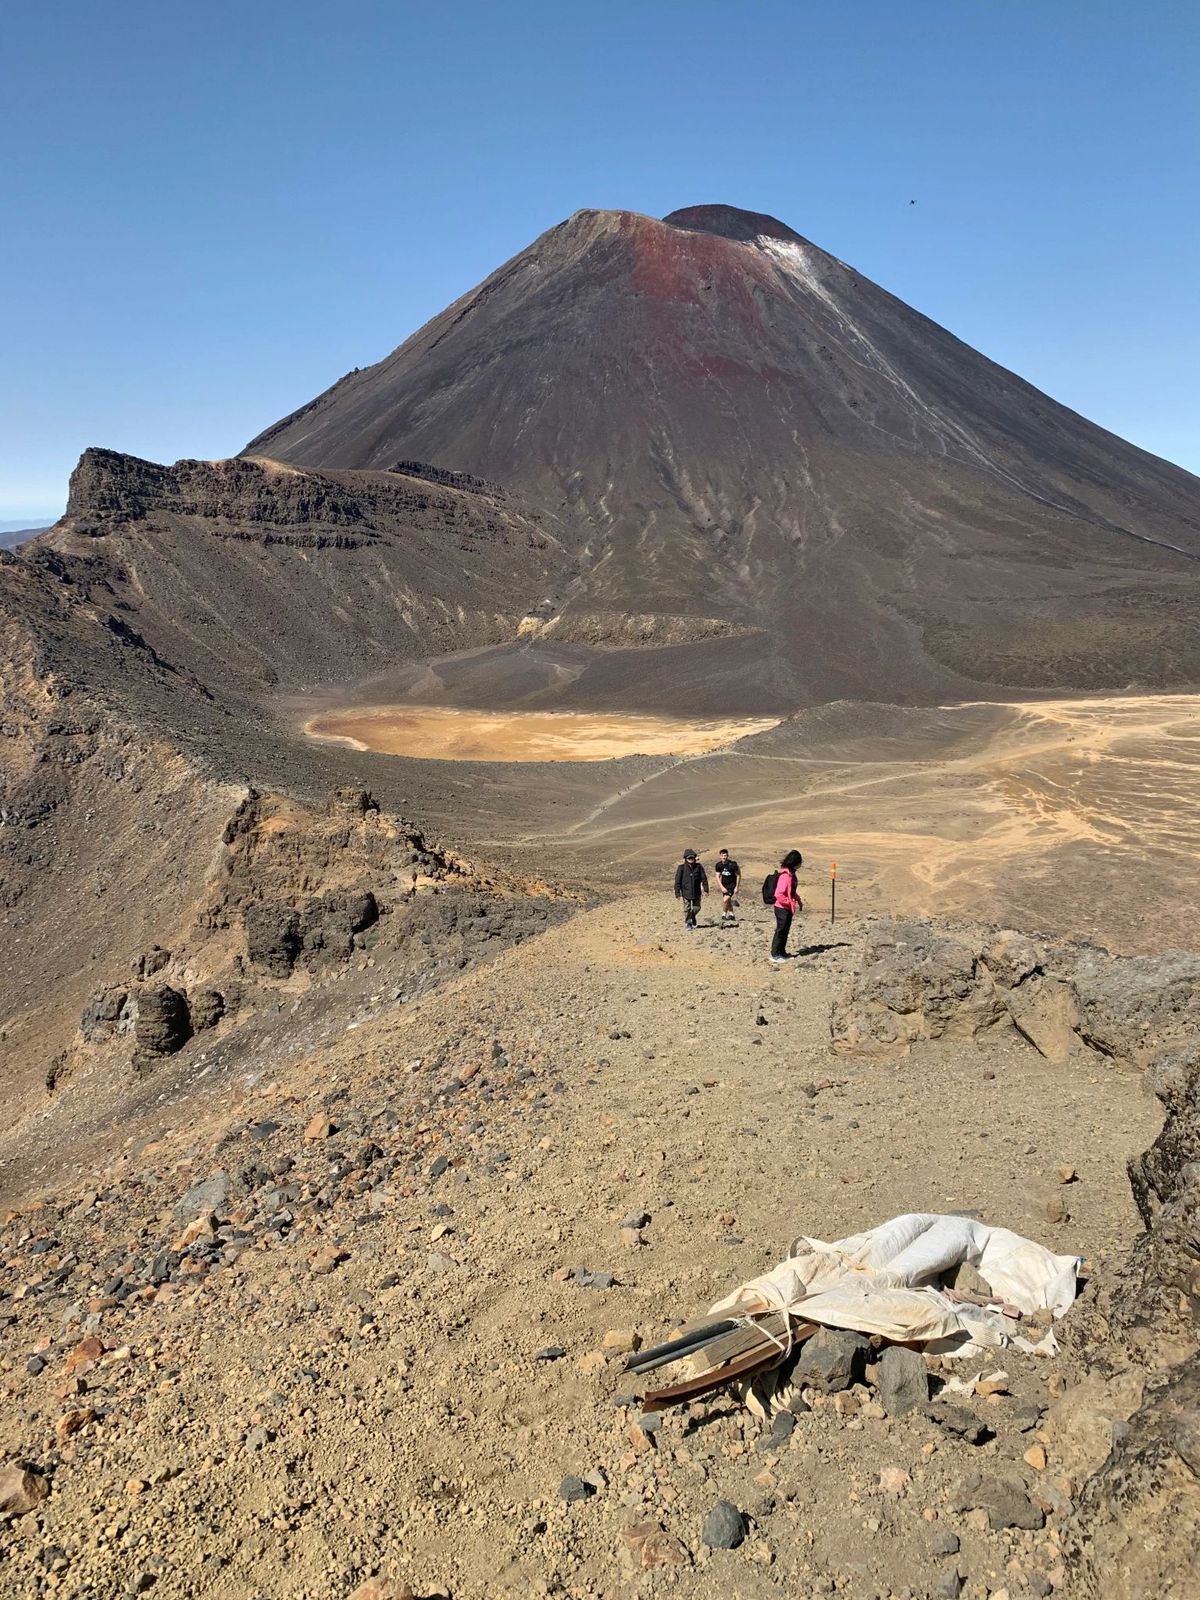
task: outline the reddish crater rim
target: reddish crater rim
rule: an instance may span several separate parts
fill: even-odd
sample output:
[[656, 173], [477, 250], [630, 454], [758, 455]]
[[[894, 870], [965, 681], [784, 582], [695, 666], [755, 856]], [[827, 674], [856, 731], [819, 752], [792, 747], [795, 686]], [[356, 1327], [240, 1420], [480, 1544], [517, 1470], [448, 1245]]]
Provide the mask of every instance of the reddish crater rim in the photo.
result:
[[675, 210], [662, 219], [665, 224], [682, 230], [711, 233], [736, 241], [749, 242], [763, 236], [791, 242], [803, 242], [796, 232], [772, 216], [725, 205], [700, 205]]

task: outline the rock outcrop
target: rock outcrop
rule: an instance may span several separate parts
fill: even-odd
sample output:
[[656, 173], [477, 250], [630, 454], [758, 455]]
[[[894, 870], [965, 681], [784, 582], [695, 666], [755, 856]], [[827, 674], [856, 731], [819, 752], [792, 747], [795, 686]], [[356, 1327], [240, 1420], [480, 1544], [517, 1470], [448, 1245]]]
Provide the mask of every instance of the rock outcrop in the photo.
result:
[[78, 535], [101, 537], [149, 515], [198, 517], [236, 537], [259, 537], [298, 546], [352, 548], [375, 541], [399, 519], [432, 512], [449, 526], [468, 521], [455, 497], [437, 493], [430, 485], [501, 498], [500, 486], [416, 463], [399, 463], [388, 472], [365, 476], [325, 474], [286, 467], [268, 460], [181, 461], [167, 466], [110, 450], [94, 448], [85, 451], [72, 475], [65, 523]]
[[1167, 1044], [1200, 1031], [1200, 955], [1175, 950], [1158, 956], [1115, 959], [1096, 953], [1081, 959], [1072, 976], [1071, 989], [1077, 1015], [1076, 1030], [1084, 1043], [1105, 1055], [1142, 1066]]
[[302, 947], [301, 918], [298, 909], [276, 901], [265, 901], [250, 905], [245, 912], [245, 927], [248, 957], [251, 965], [274, 978], [287, 979], [291, 974]]
[[1130, 1164], [1131, 1183], [1146, 1227], [1131, 1256], [1073, 1329], [1074, 1354], [1081, 1366], [1100, 1367], [1103, 1397], [1095, 1407], [1103, 1426], [1121, 1392], [1129, 1398], [1099, 1442], [1109, 1447], [1081, 1489], [1077, 1513], [1068, 1531], [1067, 1548], [1087, 1600], [1146, 1600], [1176, 1591], [1182, 1575], [1195, 1572], [1200, 1539], [1200, 1053], [1194, 1045], [1165, 1051], [1152, 1062], [1149, 1078], [1167, 1114], [1163, 1131], [1150, 1150]]
[[147, 987], [137, 996], [137, 1014], [134, 1031], [136, 1046], [134, 1054], [134, 1069], [145, 1071], [152, 1067], [159, 1058], [173, 1054], [182, 1048], [192, 1036], [192, 1024], [186, 993], [164, 984]]
[[299, 907], [273, 901], [255, 903], [247, 907], [245, 919], [248, 959], [253, 966], [276, 978], [288, 978], [298, 962], [334, 961], [347, 958], [354, 948], [354, 937], [379, 921], [379, 906], [371, 890], [340, 890], [305, 901]]
[[1200, 956], [1178, 950], [1154, 957], [1114, 957], [1092, 945], [1035, 940], [1018, 932], [967, 926], [945, 932], [926, 921], [884, 921], [871, 926], [852, 976], [832, 1010], [832, 1047], [839, 1053], [894, 1057], [906, 1054], [916, 1040], [973, 1036], [996, 1026], [1015, 1026], [1048, 1060], [1105, 1057], [1133, 1067], [1143, 1067], [1158, 1051], [1200, 1029]]
[[81, 1007], [77, 1032], [64, 1046], [44, 1053], [43, 1084], [57, 1094], [85, 1067], [103, 1058], [106, 1066], [144, 1076], [199, 1035], [218, 1028], [223, 1036], [278, 1000], [275, 984], [300, 976], [299, 989], [347, 974], [353, 957], [360, 972], [381, 962], [393, 973], [395, 995], [405, 998], [544, 929], [552, 918], [568, 914], [574, 902], [555, 903], [516, 884], [498, 885], [428, 839], [419, 827], [385, 813], [362, 785], [342, 784], [316, 805], [250, 790], [217, 827], [217, 860], [196, 922], [171, 929], [166, 943], [143, 944], [124, 964], [133, 981], [113, 981], [93, 991]]
[[132, 1011], [128, 1004], [129, 994], [127, 989], [117, 986], [109, 986], [98, 991], [90, 997], [80, 1018], [79, 1031], [84, 1041], [90, 1045], [110, 1040], [118, 1031], [125, 1031], [132, 1026]]
[[171, 952], [155, 944], [150, 950], [139, 955], [133, 963], [133, 975], [140, 982], [148, 981], [166, 968], [171, 961]]
[[846, 993], [835, 1007], [831, 1024], [834, 1048], [840, 1052], [891, 1055], [906, 1053], [914, 1041], [949, 1036], [971, 1036], [998, 1023], [1007, 1013], [978, 949], [925, 923], [883, 922], [869, 930], [859, 966]]
[[[1200, 1159], [1200, 1043], [1193, 1042], [1185, 1046], [1162, 1051], [1152, 1060], [1148, 1073], [1152, 1088], [1167, 1112], [1163, 1131], [1152, 1147], [1130, 1163], [1130, 1179], [1136, 1203], [1147, 1228], [1152, 1229], [1200, 1185], [1200, 1172], [1195, 1165]], [[1200, 1307], [1200, 1279], [1179, 1285]]]
[[220, 992], [212, 989], [202, 989], [189, 997], [189, 1007], [193, 1031], [198, 1032], [214, 1027], [223, 1019], [227, 1011], [226, 997]]
[[[1200, 1538], [1200, 1044], [1200, 957], [1176, 950], [1157, 957], [1116, 958], [1088, 945], [1040, 942], [1009, 931], [970, 929], [944, 933], [927, 923], [883, 922], [870, 929], [855, 971], [832, 1013], [833, 1048], [890, 1059], [905, 1054], [915, 1040], [977, 1033], [1011, 1023], [1048, 1058], [1142, 1068], [1165, 1111], [1164, 1127], [1152, 1147], [1129, 1163], [1129, 1178], [1145, 1228], [1126, 1261], [1107, 1266], [1063, 1327], [1068, 1362], [1078, 1380], [1050, 1409], [1044, 1427], [1056, 1467], [1081, 1485], [1063, 1536], [1078, 1594], [1089, 1600], [1147, 1600], [1178, 1591], [1182, 1574], [1195, 1571]], [[1029, 1497], [1014, 1487], [1013, 1503], [1024, 1512]], [[989, 1517], [1012, 1510], [986, 1503]]]

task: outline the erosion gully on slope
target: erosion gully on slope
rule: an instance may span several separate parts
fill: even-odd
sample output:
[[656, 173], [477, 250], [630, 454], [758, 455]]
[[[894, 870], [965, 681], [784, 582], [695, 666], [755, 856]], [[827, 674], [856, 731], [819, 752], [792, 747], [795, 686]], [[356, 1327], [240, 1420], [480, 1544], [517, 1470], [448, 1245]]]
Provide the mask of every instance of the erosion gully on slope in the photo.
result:
[[[684, 933], [667, 896], [639, 896], [591, 911], [410, 1005], [358, 1016], [321, 1056], [256, 1053], [177, 1110], [152, 1144], [135, 1135], [118, 1161], [64, 1178], [44, 1202], [7, 1219], [2, 1244], [11, 1288], [2, 1411], [5, 1447], [54, 1473], [40, 1520], [21, 1518], [0, 1571], [4, 1592], [341, 1600], [374, 1571], [425, 1594], [607, 1596], [627, 1591], [648, 1547], [682, 1596], [922, 1596], [932, 1591], [1024, 1595], [1069, 1587], [1054, 1528], [997, 1528], [953, 1508], [963, 1468], [1020, 1469], [1048, 1391], [1046, 1363], [1006, 1350], [1007, 1394], [979, 1406], [989, 1439], [974, 1448], [919, 1415], [890, 1419], [862, 1392], [832, 1397], [777, 1438], [723, 1398], [644, 1427], [620, 1355], [774, 1262], [799, 1232], [833, 1239], [901, 1211], [967, 1209], [1100, 1264], [1137, 1231], [1122, 1163], [1156, 1133], [1158, 1113], [1134, 1076], [1054, 1068], [1012, 1033], [990, 1044], [925, 1045], [899, 1066], [829, 1056], [829, 1003], [858, 942], [859, 928], [804, 919], [805, 955], [777, 971], [765, 963], [765, 912], [754, 906], [734, 929]], [[710, 1551], [700, 1530], [719, 1499], [743, 1512], [748, 1536], [736, 1551]], [[1048, 1222], [1044, 1199], [1063, 1161], [1075, 1169], [1067, 1221]], [[560, 1484], [585, 1481], [584, 1498], [564, 1500]], [[203, 1211], [229, 1219], [215, 1238]]]

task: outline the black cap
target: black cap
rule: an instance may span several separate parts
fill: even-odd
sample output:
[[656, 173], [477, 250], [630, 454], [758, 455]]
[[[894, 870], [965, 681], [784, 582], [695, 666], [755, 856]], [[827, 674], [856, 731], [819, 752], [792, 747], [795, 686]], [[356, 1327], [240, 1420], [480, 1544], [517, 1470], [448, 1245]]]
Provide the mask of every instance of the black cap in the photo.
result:
[[684, 852], [684, 859], [697, 859], [697, 852], [693, 849], [686, 849]]

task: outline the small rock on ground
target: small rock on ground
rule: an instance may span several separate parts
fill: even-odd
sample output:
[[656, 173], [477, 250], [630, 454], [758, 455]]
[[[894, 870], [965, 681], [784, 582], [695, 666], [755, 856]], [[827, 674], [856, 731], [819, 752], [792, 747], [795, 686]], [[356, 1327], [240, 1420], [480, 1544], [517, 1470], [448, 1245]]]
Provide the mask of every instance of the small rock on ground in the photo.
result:
[[743, 1542], [746, 1532], [745, 1519], [742, 1513], [728, 1501], [720, 1500], [705, 1517], [701, 1532], [702, 1543], [714, 1549], [735, 1549]]

